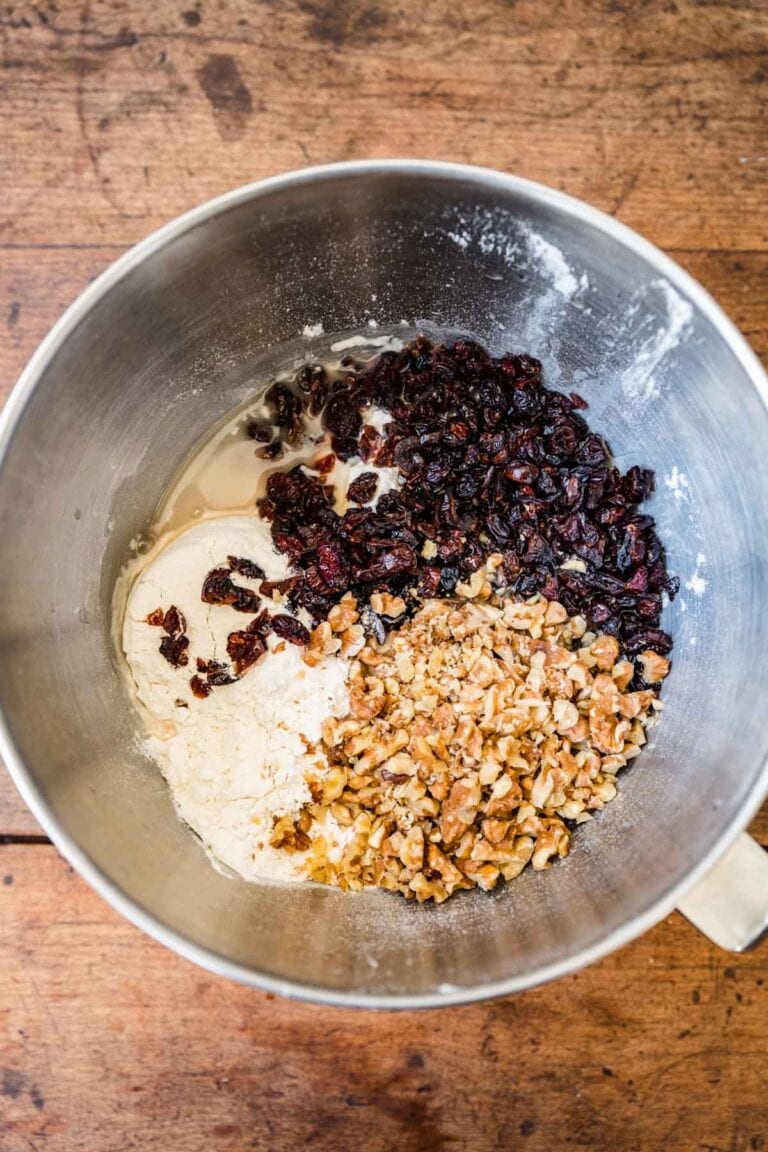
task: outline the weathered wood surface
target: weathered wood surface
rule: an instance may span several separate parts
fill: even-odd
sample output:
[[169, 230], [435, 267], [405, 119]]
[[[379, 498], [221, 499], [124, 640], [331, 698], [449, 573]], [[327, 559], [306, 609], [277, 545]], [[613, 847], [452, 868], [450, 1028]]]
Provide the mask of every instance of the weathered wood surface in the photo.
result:
[[[768, 356], [768, 132], [765, 115], [768, 68], [768, 8], [760, 1], [421, 0], [392, 5], [342, 0], [182, 0], [178, 3], [42, 1], [0, 7], [0, 400], [61, 310], [127, 246], [188, 207], [246, 181], [304, 164], [370, 156], [424, 156], [497, 166], [566, 190], [614, 214], [671, 253], [717, 297], [761, 355]], [[558, 984], [493, 1004], [423, 1015], [360, 1015], [277, 1001], [208, 976], [158, 947], [110, 911], [45, 843], [0, 842], [0, 1151], [140, 1150], [354, 1149], [381, 1152], [589, 1149], [595, 1152], [765, 1152], [768, 1147], [768, 952], [733, 958], [715, 950], [676, 915], [613, 958]], [[40, 833], [5, 777], [0, 782], [0, 841]], [[768, 807], [752, 829], [768, 845]]]
[[0, 210], [0, 235], [18, 243], [125, 244], [197, 202], [249, 179], [291, 167], [359, 156], [416, 155], [488, 163], [565, 188], [637, 226], [665, 248], [765, 249], [765, 127], [760, 118], [768, 12], [761, 2], [553, 1], [409, 0], [397, 5], [341, 0], [236, 0], [169, 3], [41, 2], [6, 6], [0, 27], [4, 41], [5, 152], [12, 171]]
[[677, 915], [614, 958], [554, 985], [494, 1003], [421, 1014], [364, 1014], [290, 1003], [224, 982], [182, 962], [124, 922], [78, 880], [51, 848], [0, 847], [2, 922], [0, 986], [4, 1034], [0, 1085], [5, 1121], [3, 1150], [146, 1149], [179, 1152], [226, 1150], [364, 1149], [368, 1152], [548, 1152], [569, 1146], [594, 1152], [723, 1150], [761, 1152], [768, 1146], [768, 1075], [765, 1027], [768, 950], [731, 960], [704, 944]]

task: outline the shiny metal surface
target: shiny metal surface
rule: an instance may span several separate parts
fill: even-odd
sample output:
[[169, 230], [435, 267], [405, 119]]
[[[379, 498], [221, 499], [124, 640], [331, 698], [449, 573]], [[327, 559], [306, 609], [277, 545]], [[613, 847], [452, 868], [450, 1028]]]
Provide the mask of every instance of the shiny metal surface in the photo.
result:
[[[707, 294], [661, 253], [613, 220], [559, 193], [492, 171], [417, 162], [371, 162], [298, 172], [239, 190], [176, 221], [131, 251], [84, 293], [35, 354], [5, 412], [0, 429], [0, 690], [3, 754], [22, 793], [58, 846], [89, 882], [135, 923], [180, 953], [218, 972], [277, 991], [338, 1003], [409, 1007], [458, 1002], [520, 989], [593, 961], [660, 919], [738, 834], [767, 792], [768, 617], [764, 607], [768, 570], [768, 386], [756, 358]], [[654, 506], [674, 569], [689, 586], [667, 613], [677, 643], [664, 723], [637, 766], [624, 774], [619, 798], [576, 836], [572, 856], [547, 874], [527, 873], [503, 891], [461, 895], [438, 909], [419, 909], [377, 892], [351, 896], [322, 888], [251, 886], [217, 873], [175, 815], [160, 775], [138, 750], [136, 722], [118, 671], [109, 631], [112, 586], [132, 537], [145, 527], [161, 490], [213, 422], [244, 399], [269, 370], [307, 349], [321, 355], [331, 340], [301, 341], [303, 326], [322, 323], [326, 334], [365, 330], [372, 318], [382, 331], [423, 325], [470, 332], [490, 347], [537, 351], [554, 386], [575, 387], [591, 401], [591, 423], [609, 439], [620, 464], [649, 463], [660, 477]]]

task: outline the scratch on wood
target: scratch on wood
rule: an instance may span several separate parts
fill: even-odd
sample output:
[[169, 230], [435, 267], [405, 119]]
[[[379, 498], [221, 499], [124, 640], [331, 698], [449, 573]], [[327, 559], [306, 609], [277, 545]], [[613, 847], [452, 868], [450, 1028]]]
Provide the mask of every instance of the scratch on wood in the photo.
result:
[[[121, 209], [108, 187], [108, 179], [101, 174], [99, 159], [100, 152], [92, 143], [89, 136], [86, 120], [85, 107], [85, 81], [88, 69], [78, 66], [76, 70], [75, 107], [77, 120], [82, 141], [85, 147], [89, 160], [91, 169], [96, 181], [98, 191], [116, 212], [121, 213]], [[81, 51], [85, 46], [84, 42], [90, 19], [90, 4], [86, 3], [82, 7], [80, 17], [80, 43]], [[77, 57], [78, 62], [84, 57]]]
[[615, 203], [610, 210], [610, 214], [616, 216], [620, 211], [638, 184], [643, 168], [642, 164], [633, 172], [629, 176], [625, 181], [619, 193]]

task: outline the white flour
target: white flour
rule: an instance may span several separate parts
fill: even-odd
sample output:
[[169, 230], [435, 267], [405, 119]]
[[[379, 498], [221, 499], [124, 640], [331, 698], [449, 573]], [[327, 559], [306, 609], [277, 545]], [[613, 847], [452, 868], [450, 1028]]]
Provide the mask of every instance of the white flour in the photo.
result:
[[673, 465], [672, 471], [664, 477], [664, 484], [671, 492], [676, 502], [679, 503], [688, 499], [688, 493], [689, 485], [688, 480], [685, 474], [679, 471], [677, 465]]
[[708, 581], [701, 574], [700, 569], [703, 569], [706, 564], [706, 557], [702, 552], [698, 552], [696, 559], [696, 566], [694, 572], [685, 584], [686, 589], [693, 592], [695, 595], [700, 596], [704, 594], [707, 588]]
[[[551, 278], [552, 288], [562, 296], [569, 299], [575, 294], [579, 287], [579, 282], [567, 262], [561, 250], [532, 229], [525, 227], [524, 232], [528, 247], [529, 253], [536, 258], [541, 268], [546, 270]], [[585, 281], [584, 287], [589, 282]]]
[[[660, 278], [649, 283], [643, 292], [656, 291], [663, 297], [667, 319], [647, 335], [638, 333], [642, 337], [631, 365], [622, 375], [621, 384], [624, 394], [628, 399], [644, 403], [659, 395], [659, 386], [655, 375], [664, 358], [679, 345], [691, 322], [693, 315], [692, 305], [676, 292], [668, 281]], [[637, 303], [628, 309], [627, 318], [630, 322], [637, 309]]]
[[[591, 287], [587, 272], [572, 267], [563, 251], [529, 224], [501, 213], [478, 208], [451, 212], [442, 233], [468, 257], [477, 252], [498, 257], [511, 270], [524, 274], [527, 281], [536, 285], [527, 293], [524, 311], [516, 311], [503, 324], [490, 314], [499, 329], [513, 331], [516, 342], [547, 362], [548, 384], [556, 386], [560, 375], [558, 351], [559, 329], [567, 313], [575, 311], [588, 315], [592, 311], [585, 298]], [[621, 388], [632, 409], [641, 409], [659, 393], [660, 369], [664, 360], [689, 334], [694, 313], [691, 304], [672, 287], [668, 280], [660, 277], [648, 282], [632, 296], [620, 319], [613, 343], [616, 347], [627, 345], [631, 354], [620, 375]], [[490, 278], [502, 280], [499, 273]]]
[[509, 268], [527, 267], [535, 270], [559, 296], [570, 299], [580, 287], [589, 287], [585, 276], [578, 280], [561, 249], [546, 239], [532, 227], [519, 220], [510, 221], [485, 209], [476, 209], [470, 214], [458, 214], [456, 227], [447, 229], [445, 235], [465, 253], [476, 247], [484, 256], [495, 252]]
[[[512, 273], [525, 275], [526, 280], [539, 286], [527, 296], [525, 307], [503, 321], [491, 313], [487, 316], [502, 332], [513, 331], [516, 344], [547, 361], [548, 383], [556, 385], [561, 373], [558, 354], [559, 331], [568, 310], [589, 311], [583, 297], [590, 287], [587, 273], [577, 274], [560, 248], [523, 221], [480, 208], [452, 214], [450, 224], [443, 233], [469, 258], [478, 251], [482, 256], [495, 255]], [[502, 273], [489, 274], [491, 279], [503, 280]]]
[[[311, 669], [302, 659], [302, 649], [291, 644], [265, 657], [234, 684], [217, 687], [206, 700], [195, 697], [189, 685], [197, 657], [226, 661], [227, 634], [245, 626], [250, 618], [228, 606], [204, 604], [199, 596], [205, 576], [212, 568], [223, 565], [231, 554], [258, 562], [270, 579], [287, 575], [287, 561], [273, 549], [267, 526], [256, 517], [230, 516], [195, 525], [164, 548], [155, 550], [130, 593], [123, 632], [123, 645], [139, 697], [154, 722], [156, 733], [147, 740], [148, 750], [165, 775], [180, 815], [197, 833], [213, 858], [249, 879], [293, 880], [301, 857], [268, 847], [273, 815], [296, 815], [310, 797], [304, 774], [313, 765], [324, 765], [322, 755], [307, 748], [320, 740], [323, 719], [347, 712], [346, 661], [335, 657]], [[188, 667], [175, 669], [159, 653], [162, 630], [145, 622], [149, 612], [175, 604], [185, 615], [190, 642]], [[253, 588], [255, 583], [237, 575], [237, 584]], [[336, 828], [330, 830], [333, 840], [343, 839]], [[271, 648], [279, 641], [271, 634]]]

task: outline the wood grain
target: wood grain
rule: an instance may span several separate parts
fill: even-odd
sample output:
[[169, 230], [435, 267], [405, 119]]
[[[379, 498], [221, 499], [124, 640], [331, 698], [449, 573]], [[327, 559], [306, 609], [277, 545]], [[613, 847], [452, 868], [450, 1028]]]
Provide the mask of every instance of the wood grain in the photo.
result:
[[768, 239], [763, 194], [768, 151], [762, 119], [768, 10], [762, 3], [574, 1], [564, 4], [527, 0], [407, 0], [397, 6], [347, 0], [232, 0], [195, 6], [192, 23], [180, 4], [47, 2], [15, 5], [2, 20], [4, 101], [11, 110], [0, 153], [8, 178], [0, 214], [0, 237], [19, 243], [128, 243], [192, 205], [246, 181], [305, 164], [365, 156], [426, 156], [489, 164], [562, 187], [621, 217], [665, 247], [764, 250]]
[[[768, 10], [762, 0], [445, 0], [181, 0], [178, 6], [141, 0], [40, 0], [0, 7], [0, 403], [46, 330], [93, 277], [146, 232], [205, 199], [249, 180], [311, 163], [369, 156], [421, 156], [493, 165], [564, 189], [612, 213], [667, 250], [714, 294], [762, 356], [768, 355], [768, 137], [765, 126]], [[51, 1152], [355, 1149], [365, 1152], [549, 1152], [567, 1145], [595, 1152], [766, 1152], [768, 1148], [766, 949], [735, 958], [718, 952], [676, 915], [601, 965], [551, 986], [500, 1002], [428, 1014], [356, 1014], [279, 1001], [208, 976], [150, 941], [112, 912], [45, 843], [8, 843], [40, 832], [4, 776], [0, 789], [0, 1151]], [[768, 806], [751, 829], [768, 846]]]
[[0, 847], [1, 877], [0, 1003], [4, 1004], [3, 1085], [4, 1152], [125, 1149], [202, 1150], [359, 1148], [371, 1152], [551, 1152], [566, 1145], [596, 1152], [721, 1149], [762, 1152], [768, 1130], [768, 1071], [765, 1060], [765, 1010], [768, 951], [733, 959], [696, 938], [677, 915], [614, 958], [550, 986], [498, 1002], [420, 1014], [370, 1013], [324, 1009], [272, 998], [212, 977], [147, 940], [83, 886], [51, 848]]

